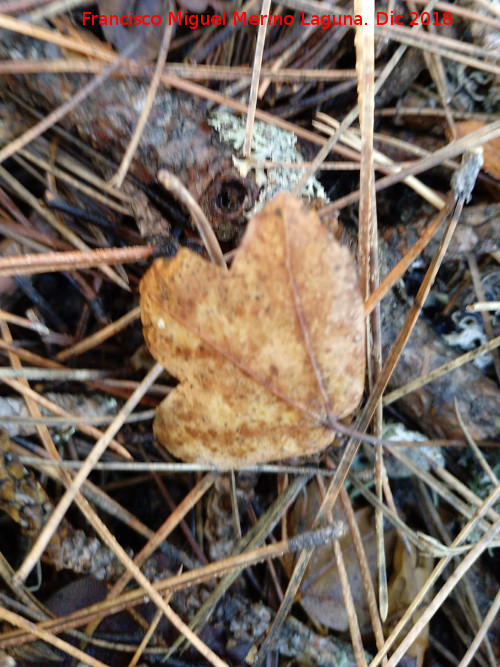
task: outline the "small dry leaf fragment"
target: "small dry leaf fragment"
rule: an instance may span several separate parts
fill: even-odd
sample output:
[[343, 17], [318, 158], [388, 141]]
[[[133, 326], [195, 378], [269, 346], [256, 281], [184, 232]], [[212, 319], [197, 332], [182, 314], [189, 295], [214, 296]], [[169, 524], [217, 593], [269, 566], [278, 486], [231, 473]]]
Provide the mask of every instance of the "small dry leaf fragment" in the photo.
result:
[[[414, 545], [410, 545], [409, 553], [402, 540], [398, 537], [396, 543], [393, 561], [393, 574], [389, 583], [388, 591], [389, 601], [389, 618], [384, 630], [386, 636], [389, 636], [390, 632], [425, 585], [433, 567], [433, 559], [418, 552]], [[426, 624], [406, 653], [407, 657], [414, 658], [416, 667], [423, 667], [425, 653], [429, 645], [429, 626]], [[432, 588], [429, 589], [420, 606], [413, 616], [411, 624], [403, 631], [397, 644], [405, 637], [411, 626], [415, 624], [432, 600]]]
[[[483, 170], [495, 179], [500, 180], [500, 137], [483, 144], [484, 163], [483, 161]], [[459, 139], [471, 133], [481, 129], [488, 124], [481, 121], [471, 120], [469, 121], [460, 122], [456, 124], [456, 132]]]
[[348, 250], [338, 244], [320, 222], [315, 212], [306, 212], [298, 199], [283, 193], [270, 202], [250, 222], [230, 270], [226, 272], [183, 248], [173, 260], [157, 259], [141, 281], [141, 308], [145, 339], [154, 357], [180, 382], [158, 408], [154, 426], [156, 437], [175, 457], [227, 469], [316, 452], [332, 443], [332, 421], [349, 415], [358, 405], [363, 390], [364, 368], [363, 306], [354, 265]]
[[[342, 633], [349, 631], [348, 614], [345, 607], [344, 596], [332, 544], [315, 549], [302, 581], [299, 591], [300, 604], [310, 618], [319, 626], [324, 626]], [[368, 600], [365, 592], [362, 575], [354, 544], [341, 503], [337, 501], [332, 511], [330, 519], [334, 522], [342, 521], [346, 527], [346, 533], [339, 541], [343, 556], [360, 630], [365, 635], [372, 631]], [[305, 495], [296, 501], [288, 517], [289, 535], [295, 535], [310, 529], [322, 501], [322, 496], [316, 482], [311, 482], [306, 488]], [[372, 581], [376, 581], [377, 573], [377, 540], [375, 530], [374, 511], [372, 507], [367, 506], [356, 510], [355, 517]], [[396, 535], [392, 527], [385, 530], [384, 548], [387, 562], [391, 563]], [[282, 561], [286, 572], [292, 572], [295, 559], [289, 556]]]

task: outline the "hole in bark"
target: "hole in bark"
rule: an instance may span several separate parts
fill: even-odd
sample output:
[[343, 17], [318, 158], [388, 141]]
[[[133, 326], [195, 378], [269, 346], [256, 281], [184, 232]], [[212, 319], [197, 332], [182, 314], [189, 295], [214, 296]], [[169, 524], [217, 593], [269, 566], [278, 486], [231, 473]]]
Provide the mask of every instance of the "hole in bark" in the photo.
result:
[[219, 185], [219, 190], [215, 197], [215, 205], [225, 214], [231, 216], [241, 213], [247, 200], [248, 191], [244, 184], [237, 179], [231, 176], [228, 180], [222, 179]]

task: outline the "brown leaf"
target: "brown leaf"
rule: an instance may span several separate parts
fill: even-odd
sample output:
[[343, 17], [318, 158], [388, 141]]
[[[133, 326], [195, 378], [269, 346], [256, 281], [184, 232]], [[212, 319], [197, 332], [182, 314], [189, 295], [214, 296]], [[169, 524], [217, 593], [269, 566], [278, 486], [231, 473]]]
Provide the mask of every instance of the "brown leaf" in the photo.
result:
[[156, 436], [172, 454], [184, 460], [201, 462], [226, 469], [315, 452], [332, 443], [332, 421], [352, 413], [362, 396], [364, 377], [363, 307], [353, 262], [347, 249], [337, 243], [320, 222], [315, 212], [305, 212], [300, 201], [282, 193], [251, 220], [228, 273], [183, 248], [173, 260], [157, 259], [141, 281], [141, 306], [144, 335], [153, 355], [180, 383], [158, 408], [154, 428]]
[[[349, 630], [348, 616], [345, 606], [344, 596], [332, 545], [315, 549], [300, 586], [299, 593], [300, 604], [311, 619], [319, 626], [324, 626], [343, 633]], [[363, 583], [363, 579], [351, 534], [348, 530], [339, 541], [343, 556], [360, 630], [363, 634], [370, 633], [372, 627], [370, 618], [369, 607]], [[289, 516], [288, 525], [290, 535], [295, 535], [311, 528], [322, 500], [317, 483], [312, 481], [306, 488], [305, 494], [296, 501]], [[374, 511], [372, 507], [368, 506], [358, 509], [355, 513], [356, 522], [360, 533], [372, 581], [376, 581], [377, 573], [377, 540], [375, 530]], [[384, 543], [387, 561], [391, 562], [395, 539], [395, 530], [391, 527], [385, 530]], [[332, 522], [341, 521], [347, 525], [347, 520], [340, 501], [334, 505], [331, 515]], [[285, 570], [290, 574], [293, 570], [294, 560], [288, 556], [283, 562]]]

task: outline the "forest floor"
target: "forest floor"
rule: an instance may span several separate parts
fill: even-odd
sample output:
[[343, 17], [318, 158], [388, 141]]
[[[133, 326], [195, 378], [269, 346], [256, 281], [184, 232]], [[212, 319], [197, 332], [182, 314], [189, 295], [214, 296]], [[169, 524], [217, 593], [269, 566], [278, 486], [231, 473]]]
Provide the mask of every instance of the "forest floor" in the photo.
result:
[[[339, 4], [301, 0], [235, 3], [201, 0], [122, 0], [0, 0], [0, 664], [180, 665], [491, 665], [500, 665], [498, 537], [500, 517], [500, 4], [495, 0]], [[109, 25], [112, 15], [137, 19], [135, 26]], [[144, 15], [156, 17], [157, 26], [143, 25]]]

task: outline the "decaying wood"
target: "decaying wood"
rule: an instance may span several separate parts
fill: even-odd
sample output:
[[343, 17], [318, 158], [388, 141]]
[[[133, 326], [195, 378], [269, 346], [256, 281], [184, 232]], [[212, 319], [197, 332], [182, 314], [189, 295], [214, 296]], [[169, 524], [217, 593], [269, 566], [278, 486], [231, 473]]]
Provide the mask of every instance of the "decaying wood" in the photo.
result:
[[[431, 438], [464, 438], [454, 410], [454, 398], [458, 401], [461, 413], [465, 416], [466, 422], [475, 439], [485, 440], [497, 437], [498, 429], [494, 419], [500, 402], [500, 391], [496, 383], [470, 363], [397, 400], [395, 405], [415, 423], [425, 433]], [[457, 356], [455, 351], [446, 345], [425, 320], [420, 319], [417, 323], [396, 367], [388, 386], [393, 389], [448, 362]], [[391, 298], [391, 305], [383, 309], [386, 315], [384, 331], [388, 337], [384, 341], [386, 351], [396, 336], [403, 321], [404, 309]]]
[[[467, 364], [401, 398], [395, 405], [425, 433], [431, 438], [462, 438], [463, 434], [454, 409], [454, 399], [457, 399], [461, 413], [476, 440], [495, 438], [498, 432], [494, 417], [497, 413], [500, 400], [500, 391], [496, 383], [491, 380], [481, 371], [471, 364]], [[391, 390], [450, 361], [457, 356], [456, 350], [449, 347], [422, 315], [418, 320], [391, 378], [388, 386]], [[408, 308], [392, 291], [382, 303], [384, 357], [386, 356], [402, 326]], [[400, 259], [399, 249], [381, 240], [385, 266], [392, 266]]]
[[[42, 486], [22, 464], [10, 445], [6, 431], [0, 431], [0, 509], [8, 514], [20, 527], [23, 533], [30, 541], [35, 539], [44, 526], [53, 509], [53, 505]], [[89, 573], [99, 579], [113, 580], [122, 573], [123, 568], [112, 552], [96, 538], [87, 536], [82, 530], [75, 529], [65, 517], [51, 539], [43, 556], [58, 569], [69, 569], [81, 573]]]
[[[447, 252], [447, 261], [451, 259], [465, 259], [468, 252], [472, 252], [478, 255], [500, 251], [500, 204], [489, 204], [485, 205], [468, 206], [462, 212], [459, 225], [454, 234]], [[397, 246], [397, 252], [404, 255], [420, 236], [428, 223], [428, 219], [424, 218], [413, 222], [397, 225], [385, 231], [384, 237], [391, 246]], [[422, 257], [426, 262], [433, 256], [442, 237], [443, 230], [441, 228], [422, 253]]]
[[[220, 141], [213, 129], [207, 123], [207, 104], [182, 92], [161, 87], [158, 93], [129, 172], [145, 184], [155, 183], [158, 169], [163, 167], [176, 174], [187, 186], [221, 239], [228, 239], [237, 234], [246, 220], [246, 214], [254, 205], [258, 192], [253, 174], [242, 177], [234, 167], [232, 159], [233, 149]], [[61, 121], [61, 125], [72, 130], [76, 129], [83, 140], [119, 163], [126, 150], [147, 93], [147, 84], [133, 77], [110, 79]], [[11, 91], [36, 109], [50, 111], [64, 103], [90, 79], [87, 75], [41, 73], [5, 77]], [[3, 30], [0, 43], [0, 58], [10, 59], [14, 57], [38, 59], [60, 57], [59, 47]]]
[[[282, 628], [275, 647], [276, 651], [282, 656], [295, 659], [301, 665], [308, 667], [316, 667], [320, 665], [331, 667], [338, 665], [345, 667], [354, 667], [356, 663], [351, 646], [347, 642], [320, 635], [294, 617], [290, 615]], [[234, 594], [225, 596], [223, 605], [219, 605], [214, 616], [214, 623], [221, 623], [231, 637], [227, 645], [239, 646], [241, 652], [246, 646], [248, 650], [258, 642], [267, 629], [272, 618], [272, 611], [261, 602], [253, 603], [239, 595]], [[240, 654], [238, 658], [242, 664], [245, 657]]]

